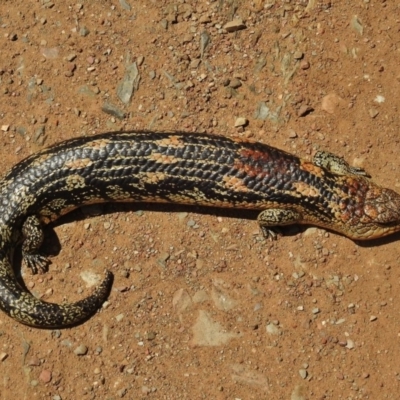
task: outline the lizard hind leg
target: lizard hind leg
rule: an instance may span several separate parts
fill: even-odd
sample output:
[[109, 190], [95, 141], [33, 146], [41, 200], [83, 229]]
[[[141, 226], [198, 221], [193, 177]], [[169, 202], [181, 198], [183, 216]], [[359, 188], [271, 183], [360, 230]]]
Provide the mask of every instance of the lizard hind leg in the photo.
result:
[[37, 216], [33, 215], [28, 217], [23, 224], [22, 229], [23, 239], [22, 248], [22, 252], [23, 258], [26, 264], [32, 272], [33, 274], [45, 272], [50, 262], [47, 257], [44, 256], [39, 253], [39, 250], [43, 242], [44, 236], [42, 225]]
[[295, 224], [301, 222], [303, 216], [298, 212], [294, 210], [282, 208], [270, 208], [261, 212], [258, 216], [257, 220], [264, 237], [267, 238], [276, 239], [277, 235], [275, 227]]

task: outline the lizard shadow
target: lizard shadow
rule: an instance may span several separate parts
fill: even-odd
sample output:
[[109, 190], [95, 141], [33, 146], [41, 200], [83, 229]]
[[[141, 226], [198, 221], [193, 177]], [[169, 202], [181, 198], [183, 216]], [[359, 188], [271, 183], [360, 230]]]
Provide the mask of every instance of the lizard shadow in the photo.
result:
[[[54, 222], [44, 227], [44, 241], [41, 250], [47, 256], [54, 256], [58, 255], [61, 249], [61, 244], [54, 228], [69, 223], [86, 220], [99, 215], [112, 215], [116, 213], [145, 211], [149, 212], [176, 213], [180, 213], [184, 212], [225, 218], [246, 220], [253, 223], [258, 227], [257, 221], [257, 217], [260, 211], [241, 209], [210, 207], [188, 205], [151, 203], [103, 203], [83, 207], [73, 211], [61, 217]], [[370, 248], [385, 245], [400, 240], [400, 231], [384, 237], [365, 241], [359, 240], [353, 240], [357, 245], [364, 248]], [[287, 226], [280, 226], [277, 230], [285, 237], [291, 237], [303, 232], [313, 225], [289, 225]], [[328, 229], [326, 230], [336, 235], [341, 235], [334, 231]], [[139, 218], [137, 223], [140, 224]]]
[[[69, 223], [86, 220], [91, 217], [102, 215], [111, 215], [117, 213], [145, 211], [150, 212], [159, 212], [180, 213], [184, 212], [205, 215], [217, 216], [227, 218], [246, 220], [251, 222], [258, 226], [257, 221], [257, 217], [260, 211], [227, 208], [205, 207], [189, 205], [166, 204], [152, 203], [104, 203], [102, 204], [92, 205], [77, 209], [61, 217], [54, 222], [49, 224], [44, 227], [44, 240], [40, 250], [41, 254], [47, 257], [50, 257], [49, 262], [51, 265], [51, 257], [57, 256], [60, 252], [62, 247], [59, 238], [56, 233], [55, 228], [64, 224]], [[365, 241], [355, 240], [354, 243], [363, 248], [371, 248], [388, 244], [400, 240], [400, 231], [393, 234], [382, 238]], [[280, 227], [276, 230], [285, 237], [290, 237], [304, 232], [310, 225], [290, 225]], [[21, 271], [22, 259], [20, 245], [15, 251], [13, 263], [15, 271], [20, 275], [17, 271]], [[335, 234], [339, 234], [333, 231], [329, 231]], [[137, 223], [140, 224], [139, 217]]]

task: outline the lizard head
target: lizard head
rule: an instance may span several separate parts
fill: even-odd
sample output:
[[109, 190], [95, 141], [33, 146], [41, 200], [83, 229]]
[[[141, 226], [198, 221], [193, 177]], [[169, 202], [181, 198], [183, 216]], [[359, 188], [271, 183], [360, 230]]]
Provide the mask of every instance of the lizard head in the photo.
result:
[[395, 232], [400, 231], [400, 195], [393, 190], [377, 186], [370, 181], [369, 187], [365, 194], [364, 201], [361, 210], [361, 215], [356, 224], [352, 226], [354, 234], [349, 234], [350, 237], [359, 240], [365, 240], [383, 237]]

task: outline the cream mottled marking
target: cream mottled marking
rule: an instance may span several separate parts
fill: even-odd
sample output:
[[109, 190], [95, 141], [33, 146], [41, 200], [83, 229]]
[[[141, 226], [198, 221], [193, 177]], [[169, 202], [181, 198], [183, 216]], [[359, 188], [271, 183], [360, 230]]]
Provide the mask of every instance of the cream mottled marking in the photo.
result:
[[121, 188], [119, 186], [113, 185], [111, 185], [107, 187], [106, 194], [112, 199], [117, 201], [121, 201], [129, 199], [131, 196], [131, 194], [129, 192], [125, 191]]
[[72, 190], [85, 187], [85, 180], [82, 176], [75, 174], [74, 175], [70, 175], [66, 180], [67, 188], [68, 190]]
[[88, 158], [84, 158], [86, 159], [79, 159], [66, 161], [64, 165], [65, 165], [65, 167], [73, 169], [79, 169], [86, 168], [92, 165], [93, 163], [93, 161]]
[[67, 202], [65, 199], [59, 198], [55, 198], [57, 199], [50, 200], [48, 204], [43, 210], [42, 216], [43, 215], [52, 215], [53, 211], [50, 211], [55, 209], [57, 210], [62, 209], [66, 206]]
[[151, 184], [155, 184], [160, 182], [166, 179], [167, 175], [165, 173], [159, 172], [145, 172], [140, 174], [140, 181], [142, 181], [144, 183]]

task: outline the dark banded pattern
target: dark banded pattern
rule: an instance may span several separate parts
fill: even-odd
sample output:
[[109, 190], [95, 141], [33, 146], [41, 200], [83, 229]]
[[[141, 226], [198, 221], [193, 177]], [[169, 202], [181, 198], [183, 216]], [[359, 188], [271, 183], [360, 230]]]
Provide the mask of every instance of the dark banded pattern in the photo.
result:
[[92, 296], [73, 304], [57, 305], [37, 299], [19, 285], [13, 273], [11, 254], [23, 235], [28, 236], [23, 245], [24, 258], [33, 271], [44, 268], [47, 262], [37, 251], [42, 239], [40, 224], [47, 223], [80, 206], [93, 203], [123, 201], [189, 204], [217, 207], [260, 210], [259, 222], [265, 232], [274, 225], [284, 225], [292, 223], [311, 224], [331, 229], [356, 240], [377, 238], [400, 230], [400, 196], [392, 190], [379, 187], [370, 180], [364, 171], [351, 167], [339, 158], [328, 153], [319, 153], [314, 162], [307, 161], [275, 148], [259, 143], [203, 134], [140, 132], [116, 132], [69, 140], [48, 148], [19, 162], [0, 182], [0, 308], [18, 321], [30, 325], [44, 328], [69, 326], [81, 322], [96, 311], [108, 295], [113, 277], [108, 271], [105, 280]]

